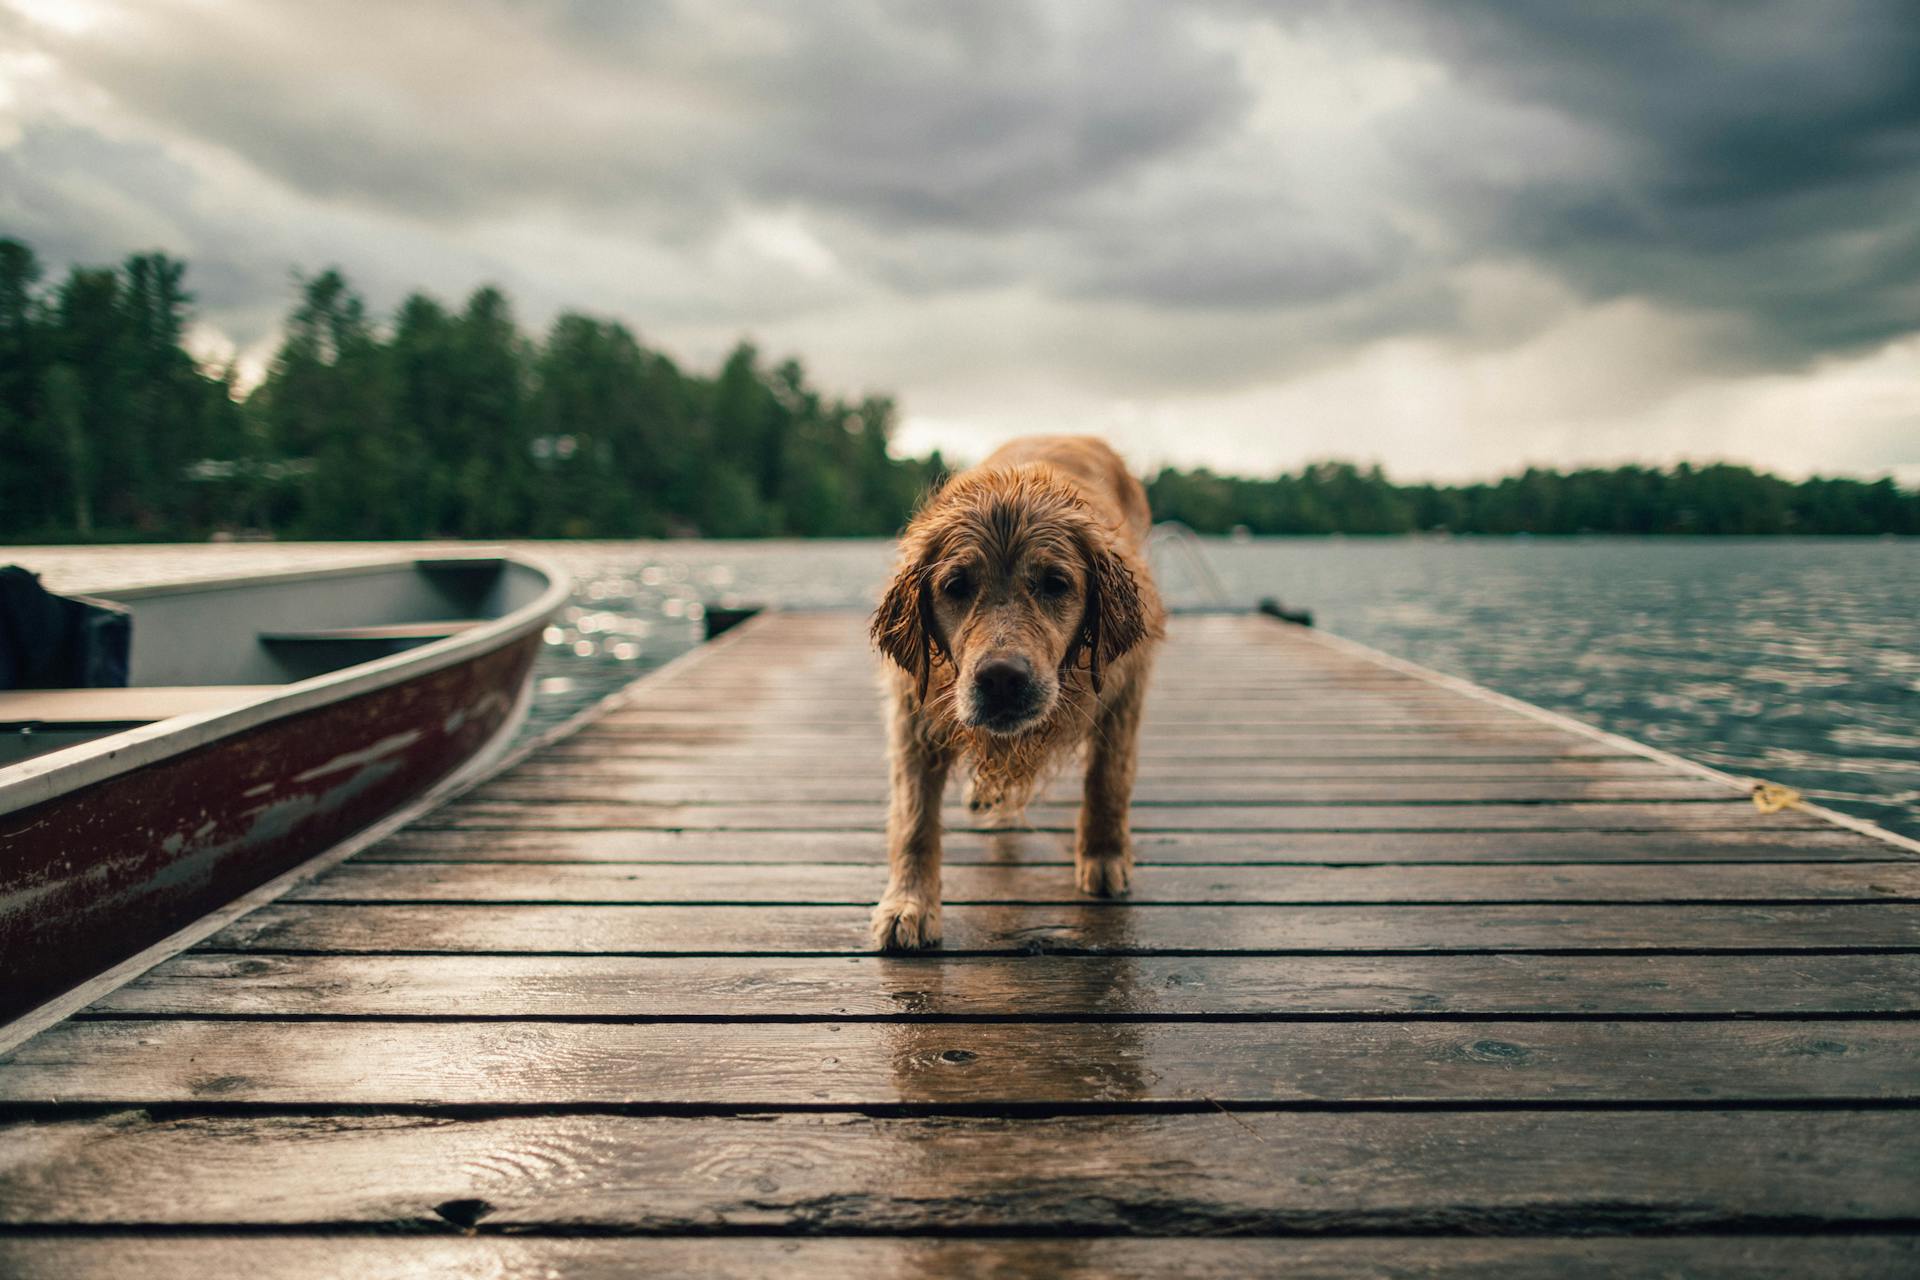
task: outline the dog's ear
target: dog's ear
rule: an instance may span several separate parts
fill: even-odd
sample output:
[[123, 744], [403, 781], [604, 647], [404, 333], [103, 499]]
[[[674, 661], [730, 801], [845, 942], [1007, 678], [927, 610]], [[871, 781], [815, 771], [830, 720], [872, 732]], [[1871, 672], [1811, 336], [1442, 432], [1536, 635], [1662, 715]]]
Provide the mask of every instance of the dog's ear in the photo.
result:
[[1062, 666], [1072, 668], [1083, 650], [1088, 654], [1088, 674], [1093, 691], [1100, 692], [1102, 667], [1111, 665], [1147, 637], [1148, 624], [1135, 573], [1129, 563], [1112, 545], [1110, 539], [1098, 536], [1086, 546], [1088, 578], [1085, 607], [1080, 628]]
[[934, 653], [950, 661], [950, 655], [933, 612], [929, 567], [923, 563], [903, 564], [890, 583], [873, 618], [869, 632], [880, 651], [915, 678], [918, 698], [926, 700]]

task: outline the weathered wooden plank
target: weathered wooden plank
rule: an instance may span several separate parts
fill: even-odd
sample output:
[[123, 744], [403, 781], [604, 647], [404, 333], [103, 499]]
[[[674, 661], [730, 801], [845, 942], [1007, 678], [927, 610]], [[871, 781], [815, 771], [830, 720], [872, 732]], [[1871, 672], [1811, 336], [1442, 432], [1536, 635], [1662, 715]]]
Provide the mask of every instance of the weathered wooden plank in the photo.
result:
[[[1149, 712], [1146, 732], [1158, 736], [1215, 735], [1222, 731], [1248, 731], [1276, 736], [1294, 736], [1322, 728], [1390, 733], [1411, 729], [1419, 732], [1500, 730], [1513, 726], [1513, 713], [1472, 703], [1392, 710], [1335, 705], [1291, 706], [1277, 700], [1271, 704], [1238, 702], [1217, 707], [1214, 716], [1197, 706], [1191, 713]], [[615, 738], [666, 730], [703, 730], [756, 732], [777, 723], [834, 739], [878, 739], [883, 722], [879, 704], [859, 707], [826, 703], [789, 711], [756, 708], [750, 699], [693, 711], [657, 711], [641, 703], [608, 715], [594, 724], [595, 736]]]
[[[1644, 866], [1562, 864], [1495, 867], [1165, 867], [1136, 875], [1129, 900], [1138, 903], [1260, 903], [1264, 904], [1543, 901], [1575, 902], [1920, 901], [1920, 858], [1903, 863], [1773, 863], [1733, 868], [1720, 864]], [[844, 864], [728, 865], [723, 863], [630, 865], [436, 864], [347, 864], [290, 891], [285, 901], [677, 903], [871, 903], [885, 881], [882, 869]], [[1067, 867], [969, 866], [945, 868], [942, 899], [947, 903], [1022, 902], [1069, 903], [1083, 900]]]
[[[1482, 719], [1498, 707], [1416, 682], [1387, 687], [1342, 681], [1307, 684], [1275, 684], [1248, 677], [1228, 683], [1171, 687], [1157, 678], [1146, 699], [1150, 714], [1171, 721], [1196, 718], [1208, 708], [1232, 704], [1230, 715], [1252, 719], [1255, 709], [1271, 707], [1274, 717], [1330, 718], [1334, 712], [1351, 709], [1361, 714], [1418, 713], [1431, 708], [1448, 715], [1471, 707]], [[743, 709], [791, 719], [866, 720], [884, 704], [874, 681], [828, 680], [809, 675], [807, 682], [777, 688], [766, 684], [662, 689], [632, 700], [610, 713], [608, 717], [721, 717], [707, 722], [746, 723], [751, 718], [737, 714]]]
[[[1349, 706], [1361, 712], [1394, 712], [1432, 707], [1447, 712], [1471, 711], [1479, 715], [1502, 710], [1493, 704], [1419, 682], [1405, 682], [1388, 685], [1333, 678], [1316, 681], [1262, 681], [1250, 671], [1237, 680], [1183, 681], [1172, 675], [1155, 679], [1148, 691], [1148, 706], [1176, 714], [1239, 697], [1243, 703], [1269, 704], [1286, 709], [1331, 709]], [[870, 713], [883, 702], [875, 680], [849, 680], [850, 671], [830, 680], [810, 672], [804, 680], [777, 684], [765, 681], [699, 689], [662, 688], [610, 710], [609, 718], [697, 715], [714, 712], [719, 701], [802, 714], [817, 709], [827, 716], [846, 717]]]
[[[1345, 724], [1401, 724], [1413, 721], [1496, 723], [1512, 718], [1513, 712], [1493, 704], [1444, 692], [1414, 697], [1371, 694], [1355, 690], [1331, 689], [1319, 693], [1277, 691], [1243, 687], [1195, 694], [1179, 699], [1150, 695], [1147, 704], [1151, 723], [1180, 727], [1204, 722], [1208, 709], [1217, 710], [1228, 724], [1278, 725], [1292, 723], [1341, 722], [1341, 713], [1351, 713]], [[769, 697], [757, 692], [743, 692], [734, 697], [704, 695], [673, 700], [638, 698], [609, 712], [600, 723], [607, 725], [756, 725], [776, 716], [811, 726], [869, 725], [882, 722], [883, 699], [877, 690], [831, 690], [809, 697]]]
[[0, 1222], [18, 1225], [363, 1225], [447, 1230], [450, 1218], [490, 1230], [708, 1232], [735, 1227], [809, 1232], [1304, 1233], [1335, 1235], [1390, 1231], [1503, 1233], [1700, 1231], [1855, 1225], [1874, 1231], [1920, 1223], [1920, 1187], [1910, 1154], [1920, 1147], [1920, 1112], [1858, 1111], [1355, 1113], [1272, 1113], [920, 1119], [830, 1115], [732, 1119], [549, 1114], [466, 1121], [417, 1116], [209, 1117], [147, 1120], [140, 1114], [0, 1127]]
[[[1652, 830], [1706, 829], [1776, 831], [1811, 829], [1827, 825], [1821, 818], [1791, 810], [1764, 816], [1737, 794], [1728, 800], [1660, 803], [1472, 804], [1392, 804], [1140, 807], [1132, 812], [1134, 831], [1225, 830], [1255, 832], [1333, 831]], [[872, 804], [545, 804], [537, 802], [461, 800], [419, 821], [420, 829], [513, 830], [654, 828], [756, 831], [855, 830], [882, 825], [885, 808]], [[1070, 829], [1078, 808], [1037, 804], [1028, 810], [1029, 825], [1036, 829]], [[983, 830], [981, 817], [954, 803], [946, 811], [949, 828]]]
[[[1183, 621], [1174, 625], [1172, 642], [1161, 649], [1154, 676], [1155, 689], [1215, 688], [1241, 680], [1277, 687], [1336, 683], [1438, 692], [1436, 685], [1400, 670], [1347, 655], [1335, 656], [1330, 664], [1324, 651], [1302, 655], [1262, 637], [1252, 646], [1233, 645], [1191, 631]], [[831, 670], [845, 677], [867, 677], [878, 669], [883, 659], [861, 636], [849, 632], [840, 650], [830, 645], [809, 651], [799, 665], [778, 666], [759, 662], [724, 665], [681, 673], [664, 692], [744, 688], [800, 695], [818, 687], [817, 673]], [[1192, 662], [1185, 651], [1189, 647], [1206, 652], [1209, 662]], [[864, 678], [859, 689], [871, 687]]]
[[[1274, 744], [1315, 742], [1323, 738], [1378, 741], [1411, 747], [1422, 742], [1472, 741], [1493, 742], [1550, 741], [1580, 736], [1524, 718], [1501, 716], [1454, 720], [1414, 718], [1398, 724], [1360, 724], [1330, 715], [1313, 721], [1293, 720], [1246, 723], [1197, 722], [1184, 725], [1152, 725], [1143, 734], [1143, 746], [1216, 746], [1232, 742]], [[870, 750], [884, 744], [878, 715], [868, 724], [806, 724], [802, 718], [770, 720], [766, 717], [735, 722], [687, 717], [678, 722], [656, 721], [595, 722], [585, 740], [608, 743], [651, 740], [723, 744], [734, 746], [824, 744], [845, 751]]]
[[[1363, 663], [1360, 667], [1323, 668], [1289, 664], [1285, 651], [1266, 646], [1237, 655], [1205, 638], [1181, 635], [1161, 650], [1152, 679], [1151, 696], [1228, 692], [1241, 687], [1284, 691], [1302, 688], [1380, 690], [1429, 697], [1459, 696], [1456, 692], [1382, 665]], [[648, 690], [649, 697], [674, 698], [728, 689], [743, 689], [772, 696], [798, 699], [836, 696], [855, 699], [871, 694], [872, 682], [863, 678], [858, 685], [822, 685], [816, 674], [830, 668], [844, 677], [866, 677], [880, 670], [883, 659], [876, 650], [811, 659], [807, 667], [754, 673], [726, 666], [704, 672], [688, 671], [683, 678]], [[1204, 650], [1207, 658], [1195, 663], [1184, 650], [1189, 642], [1196, 652]], [[1211, 661], [1216, 653], [1222, 658], [1218, 665]]]
[[28, 1041], [0, 1064], [0, 1102], [153, 1103], [185, 1100], [274, 1105], [587, 1105], [721, 1108], [1091, 1106], [1212, 1102], [1223, 1104], [1736, 1103], [1780, 1100], [1879, 1101], [1920, 1099], [1920, 1024], [1903, 1020], [1783, 1022], [1115, 1022], [1030, 1024], [994, 1022], [711, 1023], [691, 1033], [681, 1025], [620, 1022], [297, 1022], [170, 1020], [69, 1020]]
[[[1352, 761], [1570, 761], [1630, 759], [1606, 743], [1556, 731], [1517, 731], [1492, 738], [1463, 739], [1452, 735], [1327, 734], [1272, 741], [1253, 741], [1230, 734], [1209, 739], [1142, 742], [1140, 752], [1143, 768], [1172, 762], [1197, 766], [1262, 765], [1269, 762], [1317, 763], [1340, 769]], [[819, 768], [820, 748], [816, 741], [800, 734], [748, 742], [670, 735], [603, 739], [584, 732], [541, 751], [541, 760], [601, 759], [611, 757], [781, 770]], [[853, 749], [837, 743], [832, 748], [849, 764], [862, 759], [882, 760], [884, 745], [877, 740]]]
[[[1388, 687], [1351, 681], [1283, 684], [1262, 681], [1250, 673], [1238, 679], [1171, 690], [1159, 676], [1148, 692], [1147, 707], [1171, 721], [1195, 717], [1207, 707], [1233, 703], [1230, 714], [1255, 720], [1256, 710], [1271, 708], [1273, 722], [1298, 714], [1307, 719], [1331, 718], [1336, 711], [1352, 709], [1362, 713], [1405, 713], [1434, 708], [1444, 714], [1471, 711], [1480, 718], [1496, 717], [1507, 708], [1418, 683]], [[863, 720], [885, 705], [873, 673], [811, 674], [783, 686], [743, 683], [647, 691], [611, 711], [608, 716], [702, 718], [702, 723], [753, 723], [742, 711], [760, 712], [763, 718], [806, 719], [818, 711], [821, 720]]]
[[[1008, 952], [1465, 951], [1730, 951], [1879, 950], [1920, 948], [1920, 908], [1905, 904], [1866, 903], [1807, 906], [1675, 906], [1461, 905], [1380, 907], [1157, 907], [1089, 903], [1059, 906], [955, 906], [944, 913], [944, 945], [948, 951]], [[342, 906], [288, 903], [265, 906], [212, 935], [203, 946], [211, 950], [282, 950], [355, 952], [720, 953], [865, 953], [871, 949], [865, 910], [841, 906], [536, 906], [447, 904]]]
[[[1320, 704], [1348, 701], [1360, 706], [1387, 708], [1429, 704], [1497, 709], [1496, 705], [1428, 682], [1375, 669], [1351, 672], [1271, 672], [1253, 663], [1226, 663], [1220, 671], [1203, 674], [1181, 660], [1206, 662], [1211, 657], [1203, 643], [1191, 654], [1182, 654], [1177, 645], [1162, 649], [1147, 692], [1149, 704], [1179, 707], [1244, 693], [1262, 702]], [[879, 701], [878, 677], [883, 664], [877, 654], [865, 662], [822, 664], [773, 673], [769, 677], [713, 678], [696, 684], [675, 682], [655, 687], [613, 709], [619, 713], [659, 711], [674, 714], [700, 711], [726, 696], [773, 706], [824, 706], [852, 709], [870, 707]]]
[[1560, 1280], [1611, 1280], [1624, 1275], [1686, 1276], [1707, 1280], [1864, 1280], [1920, 1271], [1920, 1236], [1849, 1236], [1497, 1238], [1157, 1238], [981, 1239], [926, 1237], [585, 1237], [311, 1235], [121, 1236], [69, 1234], [0, 1238], [0, 1271], [16, 1280], [123, 1280], [201, 1280], [242, 1275], [252, 1280], [305, 1280], [320, 1275], [376, 1280], [399, 1276], [467, 1280], [564, 1276], [571, 1280], [626, 1280], [634, 1275], [739, 1280], [877, 1275], [1053, 1280], [1134, 1280], [1176, 1276], [1192, 1280], [1242, 1280], [1267, 1276], [1335, 1280], [1393, 1276], [1446, 1280], [1482, 1280], [1489, 1274], [1552, 1276]]
[[[1741, 831], [1471, 832], [1370, 833], [1344, 832], [1289, 833], [1283, 841], [1231, 832], [1141, 832], [1133, 838], [1139, 864], [1522, 864], [1547, 862], [1908, 861], [1911, 854], [1838, 827], [1773, 834]], [[452, 860], [490, 862], [723, 861], [733, 863], [836, 862], [869, 865], [885, 862], [885, 839], [881, 830], [766, 833], [684, 830], [467, 831], [408, 828], [356, 858], [356, 862]], [[949, 832], [943, 841], [946, 867], [980, 863], [1062, 864], [1070, 859], [1071, 836], [1062, 832], [958, 832]]]
[[[1152, 681], [1155, 696], [1183, 691], [1231, 688], [1243, 680], [1251, 685], [1281, 689], [1300, 687], [1335, 687], [1379, 688], [1438, 697], [1453, 692], [1381, 664], [1341, 658], [1336, 665], [1292, 662], [1286, 649], [1264, 641], [1251, 649], [1223, 645], [1216, 640], [1189, 634], [1177, 623], [1173, 642], [1161, 649]], [[752, 672], [730, 664], [684, 674], [683, 678], [648, 691], [664, 696], [740, 687], [794, 698], [820, 694], [824, 689], [813, 676], [829, 668], [845, 676], [867, 676], [881, 668], [883, 658], [856, 636], [852, 653], [824, 651], [808, 658], [805, 666]], [[827, 686], [823, 692], [856, 695], [870, 690], [871, 682], [863, 679], [858, 686]], [[1220, 663], [1190, 661], [1187, 645], [1211, 658], [1218, 653]]]
[[[1210, 647], [1201, 642], [1192, 653], [1182, 653], [1178, 644], [1162, 649], [1147, 693], [1150, 704], [1178, 707], [1244, 693], [1261, 702], [1319, 704], [1349, 701], [1359, 706], [1387, 708], [1433, 704], [1457, 708], [1498, 709], [1496, 704], [1424, 681], [1373, 668], [1354, 671], [1271, 671], [1256, 663], [1226, 662], [1219, 671], [1203, 674], [1186, 663], [1211, 661]], [[774, 673], [768, 678], [714, 678], [702, 682], [659, 686], [615, 709], [619, 714], [657, 712], [672, 714], [698, 712], [729, 694], [740, 700], [779, 706], [817, 705], [851, 709], [870, 707], [880, 700], [876, 686], [882, 663], [877, 654], [865, 662], [821, 664]]]
[[249, 955], [189, 953], [176, 957], [89, 1007], [88, 1016], [608, 1017], [1072, 1017], [1441, 1016], [1565, 1015], [1598, 1016], [1881, 1014], [1920, 1012], [1920, 955], [1483, 956], [1047, 957], [666, 958], [609, 956], [421, 955]]
[[[1209, 780], [1186, 778], [1166, 782], [1150, 774], [1141, 779], [1132, 796], [1135, 809], [1208, 805], [1294, 804], [1545, 803], [1701, 800], [1723, 801], [1736, 794], [1723, 784], [1697, 777], [1502, 779], [1417, 779]], [[549, 773], [513, 773], [473, 791], [471, 800], [555, 804], [778, 804], [808, 806], [826, 803], [885, 804], [887, 789], [883, 770], [875, 768], [868, 777], [841, 773], [763, 777], [759, 782], [745, 776], [702, 782], [685, 779], [648, 780]], [[1057, 780], [1036, 805], [1077, 803], [1078, 778], [1068, 775]]]
[[[1613, 781], [1674, 778], [1675, 770], [1661, 762], [1634, 756], [1571, 761], [1553, 758], [1509, 761], [1449, 760], [1366, 760], [1326, 762], [1287, 760], [1247, 760], [1228, 762], [1166, 760], [1151, 763], [1140, 775], [1139, 784], [1353, 781], [1531, 781], [1576, 779]], [[665, 759], [612, 753], [556, 758], [544, 752], [516, 766], [510, 776], [518, 780], [551, 778], [723, 784], [749, 782], [761, 785], [773, 780], [752, 760], [736, 761], [724, 756]], [[1058, 781], [1064, 786], [1076, 783], [1075, 770], [1069, 766]], [[823, 782], [837, 781], [837, 777], [813, 775]]]
[[[1224, 691], [1211, 703], [1219, 718], [1206, 716], [1207, 701], [1198, 697], [1182, 703], [1150, 702], [1149, 724], [1155, 734], [1186, 735], [1205, 731], [1210, 723], [1284, 738], [1318, 726], [1389, 735], [1406, 731], [1449, 732], [1465, 735], [1512, 730], [1572, 732], [1563, 726], [1487, 701], [1456, 695], [1408, 703], [1339, 693], [1306, 697], [1238, 688]], [[883, 722], [884, 703], [878, 690], [864, 680], [856, 696], [796, 701], [762, 700], [753, 692], [707, 694], [703, 708], [655, 709], [643, 698], [626, 701], [590, 726], [596, 737], [629, 737], [648, 732], [702, 733], [741, 739], [774, 731], [854, 738], [877, 734]]]

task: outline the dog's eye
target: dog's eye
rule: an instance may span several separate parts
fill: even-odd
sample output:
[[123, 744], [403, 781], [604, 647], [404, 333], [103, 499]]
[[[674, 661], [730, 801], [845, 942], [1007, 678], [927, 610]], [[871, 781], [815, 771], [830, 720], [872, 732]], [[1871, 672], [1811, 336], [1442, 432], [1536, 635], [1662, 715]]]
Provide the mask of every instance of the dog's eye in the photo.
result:
[[1067, 594], [1071, 589], [1071, 581], [1059, 571], [1050, 569], [1042, 572], [1038, 580], [1038, 588], [1041, 594], [1050, 597], [1058, 597]]
[[970, 575], [961, 570], [950, 575], [943, 580], [940, 587], [943, 594], [953, 599], [964, 599], [971, 595], [973, 590], [973, 583]]

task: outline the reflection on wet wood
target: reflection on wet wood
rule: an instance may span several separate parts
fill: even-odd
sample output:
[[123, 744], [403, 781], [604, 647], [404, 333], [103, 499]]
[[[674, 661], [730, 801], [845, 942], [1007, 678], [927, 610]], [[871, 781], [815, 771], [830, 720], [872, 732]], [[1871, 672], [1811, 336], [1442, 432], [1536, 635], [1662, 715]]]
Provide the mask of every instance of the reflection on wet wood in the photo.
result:
[[[1530, 830], [1723, 830], [1782, 831], [1822, 826], [1821, 819], [1789, 809], [1763, 816], [1743, 797], [1669, 804], [1593, 803], [1521, 804], [1495, 803], [1407, 805], [1394, 804], [1144, 807], [1133, 810], [1132, 828], [1140, 832], [1225, 830], [1264, 833], [1351, 831], [1384, 832]], [[779, 832], [811, 830], [866, 830], [884, 822], [884, 805], [622, 804], [491, 802], [475, 798], [429, 816], [418, 824], [421, 828], [476, 831], [547, 829], [702, 829]], [[1071, 831], [1076, 810], [1061, 805], [1035, 805], [1027, 811], [1031, 829]], [[980, 817], [953, 803], [945, 814], [949, 830], [991, 830]]]
[[1911, 1152], [1920, 1147], [1920, 1114], [1882, 1109], [1633, 1111], [1223, 1112], [1207, 1109], [1188, 1114], [901, 1118], [839, 1114], [715, 1117], [539, 1114], [468, 1118], [437, 1115], [194, 1115], [150, 1119], [138, 1112], [0, 1126], [0, 1223], [37, 1226], [246, 1224], [428, 1230], [712, 1232], [729, 1228], [828, 1235], [1027, 1232], [1118, 1234], [1403, 1232], [1490, 1234], [1763, 1230], [1784, 1222], [1884, 1231], [1915, 1220]]
[[[1295, 833], [1282, 842], [1230, 832], [1135, 833], [1134, 851], [1139, 864], [1343, 865], [1488, 863], [1621, 862], [1911, 861], [1909, 856], [1881, 842], [1837, 827], [1772, 836], [1744, 831], [1473, 832], [1373, 833]], [[561, 831], [495, 831], [481, 841], [462, 831], [409, 829], [358, 856], [357, 862], [592, 862], [853, 863], [884, 866], [884, 837], [882, 831], [750, 833], [671, 830]], [[944, 865], [1050, 865], [1070, 862], [1070, 840], [1063, 832], [960, 832], [946, 835]]]
[[[1469, 739], [1454, 735], [1317, 733], [1308, 739], [1271, 741], [1230, 734], [1203, 740], [1151, 740], [1141, 743], [1142, 764], [1163, 762], [1229, 768], [1270, 762], [1315, 764], [1357, 762], [1361, 768], [1374, 761], [1570, 761], [1619, 759], [1619, 748], [1558, 730], [1520, 727]], [[554, 761], [597, 760], [613, 754], [634, 760], [711, 764], [718, 761], [752, 770], [774, 765], [783, 770], [811, 770], [819, 767], [821, 740], [803, 734], [751, 742], [729, 741], [724, 737], [702, 740], [683, 735], [649, 734], [612, 740], [579, 737], [555, 744], [541, 755]], [[877, 737], [859, 749], [872, 753], [881, 748]], [[845, 755], [845, 744], [833, 744], [833, 750]]]
[[1327, 1102], [1356, 1104], [1854, 1101], [1920, 1100], [1920, 1024], [1906, 1021], [1738, 1022], [1551, 1022], [1059, 1023], [1040, 1030], [1025, 1024], [960, 1022], [712, 1024], [697, 1029], [648, 1023], [315, 1022], [291, 1038], [283, 1027], [251, 1021], [70, 1020], [16, 1051], [0, 1076], [0, 1105], [56, 1097], [67, 1103], [146, 1104], [185, 1099], [233, 1104], [676, 1106], [751, 1109], [773, 1097], [796, 1105], [869, 1108], [893, 1106], [970, 1107], [1004, 1101], [1037, 1108], [1210, 1102], [1241, 1105]]
[[[1394, 803], [1468, 804], [1706, 800], [1724, 804], [1727, 789], [1704, 779], [1666, 777], [1503, 779], [1444, 778], [1320, 779], [1279, 781], [1185, 778], [1170, 782], [1149, 774], [1135, 795], [1135, 809], [1157, 806]], [[747, 776], [709, 781], [624, 779], [567, 775], [511, 777], [479, 789], [473, 799], [577, 805], [608, 804], [728, 804], [745, 795], [756, 805], [884, 804], [884, 779], [848, 779], [836, 776], [757, 783]], [[1054, 815], [1055, 806], [1071, 803], [1072, 780], [1062, 780], [1031, 808], [1033, 813]]]
[[[1142, 880], [1129, 899], [1138, 904], [1224, 904], [1548, 902], [1920, 901], [1920, 859], [1905, 863], [1777, 863], [1746, 868], [1733, 877], [1718, 865], [1618, 866], [1569, 863], [1519, 867], [1168, 867]], [[853, 865], [729, 866], [723, 863], [630, 865], [428, 864], [346, 865], [287, 894], [285, 901], [382, 902], [750, 903], [865, 903], [871, 895], [872, 868]], [[945, 903], [1078, 902], [1068, 867], [984, 866], [948, 867], [942, 876]]]
[[[1019, 954], [1177, 952], [1708, 951], [1902, 950], [1920, 948], [1920, 908], [1906, 904], [1867, 903], [1801, 906], [1705, 905], [1457, 905], [1370, 907], [1158, 906], [1101, 903], [1064, 906], [949, 906], [944, 915], [944, 950]], [[871, 948], [862, 911], [842, 906], [656, 906], [415, 904], [338, 906], [308, 903], [264, 906], [208, 938], [203, 948], [315, 951], [485, 951], [572, 954], [603, 952], [720, 954], [863, 953]]]
[[943, 950], [914, 958], [870, 954], [864, 912], [880, 884], [883, 764], [862, 618], [817, 613], [764, 619], [637, 689], [624, 705], [478, 791], [166, 962], [0, 1060], [0, 1269], [7, 1276], [627, 1274], [1009, 1276], [1488, 1274], [1882, 1275], [1914, 1271], [1920, 1212], [1920, 861], [1898, 846], [1797, 810], [1765, 817], [1722, 783], [1259, 618], [1179, 618], [1150, 710], [1135, 825], [1140, 870], [1130, 902], [1077, 900], [1066, 867], [1076, 779], [1063, 775], [1018, 832], [985, 832], [950, 814]]
[[571, 1280], [624, 1280], [635, 1275], [708, 1277], [712, 1280], [868, 1276], [912, 1277], [916, 1280], [969, 1280], [982, 1276], [1044, 1280], [1135, 1280], [1176, 1275], [1191, 1280], [1240, 1280], [1269, 1274], [1343, 1280], [1416, 1273], [1427, 1280], [1482, 1280], [1487, 1274], [1553, 1276], [1561, 1280], [1609, 1280], [1622, 1275], [1682, 1275], [1709, 1280], [1858, 1280], [1920, 1271], [1920, 1239], [1901, 1236], [1710, 1238], [1507, 1238], [1341, 1239], [1103, 1238], [1039, 1239], [895, 1238], [707, 1238], [325, 1237], [275, 1235], [120, 1238], [67, 1234], [0, 1240], [0, 1272], [19, 1280], [66, 1280], [75, 1275], [141, 1276], [145, 1280], [205, 1280], [210, 1276], [245, 1276], [253, 1280], [307, 1280], [316, 1275], [359, 1277], [396, 1274], [454, 1280], [493, 1280], [507, 1276], [564, 1276]]
[[[1492, 780], [1496, 781], [1674, 779], [1671, 769], [1653, 760], [1629, 758], [1509, 760], [1241, 760], [1232, 762], [1160, 759], [1138, 779], [1141, 786], [1158, 785], [1172, 793], [1179, 786], [1201, 783], [1238, 784], [1325, 782]], [[806, 777], [768, 777], [763, 770], [768, 761], [734, 761], [697, 758], [672, 759], [600, 754], [589, 757], [558, 757], [545, 752], [520, 766], [499, 783], [550, 779], [661, 782], [734, 786], [736, 798], [745, 783], [844, 788], [857, 799], [884, 795], [884, 779], [838, 773]], [[1052, 786], [1056, 795], [1067, 796], [1075, 783], [1071, 770], [1064, 770]]]
[[1920, 1013], [1920, 954], [1582, 955], [1255, 956], [1025, 957], [697, 957], [191, 953], [176, 957], [97, 1003], [89, 1016], [520, 1018], [1005, 1018], [1496, 1017], [1504, 1016], [1633, 1017]]

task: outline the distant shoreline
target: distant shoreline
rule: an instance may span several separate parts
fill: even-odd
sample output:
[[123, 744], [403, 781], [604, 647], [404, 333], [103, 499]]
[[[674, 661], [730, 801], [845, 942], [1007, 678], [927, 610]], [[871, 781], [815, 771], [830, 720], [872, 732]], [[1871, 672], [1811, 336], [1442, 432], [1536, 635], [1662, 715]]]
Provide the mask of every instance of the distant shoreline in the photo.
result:
[[[594, 537], [560, 538], [518, 537], [486, 538], [435, 537], [382, 539], [309, 537], [230, 539], [126, 536], [93, 540], [10, 541], [0, 552], [0, 561], [17, 552], [106, 552], [118, 548], [140, 549], [232, 547], [236, 548], [325, 549], [405, 547], [483, 547], [509, 545], [658, 547], [801, 544], [858, 544], [893, 541], [893, 535], [800, 535], [780, 534], [745, 537]], [[1707, 543], [1755, 542], [1870, 543], [1901, 542], [1920, 538], [1920, 533], [1626, 533], [1604, 532], [1541, 533], [1337, 532], [1250, 534], [1243, 538], [1227, 533], [1196, 532], [1201, 539], [1225, 543], [1316, 542], [1522, 543], [1529, 541], [1560, 543], [1692, 542]]]

